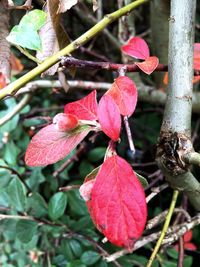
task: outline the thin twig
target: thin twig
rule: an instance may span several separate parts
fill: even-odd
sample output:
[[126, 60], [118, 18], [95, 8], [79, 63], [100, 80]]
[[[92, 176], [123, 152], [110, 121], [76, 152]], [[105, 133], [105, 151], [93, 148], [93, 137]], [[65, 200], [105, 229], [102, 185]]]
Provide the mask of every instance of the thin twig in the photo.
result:
[[147, 203], [162, 191], [170, 186], [166, 183], [158, 187], [154, 188], [152, 188], [152, 190], [153, 192], [149, 195], [146, 197], [146, 201]]
[[0, 120], [0, 126], [4, 125], [4, 124], [10, 120], [22, 110], [29, 102], [31, 98], [31, 94], [25, 94], [21, 101], [8, 113], [2, 118]]
[[[145, 230], [149, 230], [155, 227], [160, 224], [164, 221], [168, 211], [165, 211], [163, 212], [157, 216], [150, 220], [148, 222], [146, 226]], [[182, 208], [175, 208], [174, 211], [174, 213], [176, 213], [184, 215], [184, 216], [187, 220], [189, 223], [191, 220], [191, 218], [188, 212]]]
[[[142, 72], [135, 63], [131, 64], [123, 64], [107, 62], [99, 62], [83, 60], [74, 58], [75, 57], [63, 57], [61, 61], [61, 65], [67, 67], [73, 67], [87, 69], [91, 69], [98, 70], [102, 69], [110, 71], [118, 71], [123, 68], [126, 68], [126, 72]], [[168, 66], [163, 64], [159, 64], [155, 70], [156, 71], [166, 72], [168, 70]], [[121, 73], [120, 76], [122, 76]]]
[[151, 267], [156, 256], [159, 250], [165, 236], [171, 220], [173, 214], [177, 199], [178, 195], [178, 190], [174, 190], [173, 196], [172, 199], [169, 210], [167, 214], [167, 216], [160, 236], [153, 251], [149, 260], [146, 267]]
[[178, 260], [177, 267], [183, 267], [184, 255], [184, 241], [183, 237], [180, 237], [179, 240], [179, 247], [178, 245], [179, 249], [179, 255]]
[[128, 140], [130, 150], [132, 154], [133, 155], [134, 155], [136, 150], [135, 149], [135, 148], [131, 132], [130, 126], [128, 120], [128, 116], [123, 116], [123, 119], [125, 127]]

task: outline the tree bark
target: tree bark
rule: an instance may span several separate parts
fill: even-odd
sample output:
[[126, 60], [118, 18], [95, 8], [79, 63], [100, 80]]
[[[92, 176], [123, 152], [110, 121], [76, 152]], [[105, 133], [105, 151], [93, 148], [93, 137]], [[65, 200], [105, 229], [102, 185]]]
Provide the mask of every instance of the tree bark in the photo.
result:
[[185, 163], [183, 159], [185, 154], [187, 154], [193, 151], [193, 147], [191, 141], [191, 124], [192, 102], [192, 88], [193, 66], [193, 53], [194, 31], [195, 12], [196, 6], [196, 0], [171, 0], [171, 10], [169, 22], [169, 85], [163, 121], [157, 149], [157, 161], [171, 187], [184, 192], [188, 197], [195, 209], [200, 210], [200, 185], [199, 183], [189, 170], [189, 164]]

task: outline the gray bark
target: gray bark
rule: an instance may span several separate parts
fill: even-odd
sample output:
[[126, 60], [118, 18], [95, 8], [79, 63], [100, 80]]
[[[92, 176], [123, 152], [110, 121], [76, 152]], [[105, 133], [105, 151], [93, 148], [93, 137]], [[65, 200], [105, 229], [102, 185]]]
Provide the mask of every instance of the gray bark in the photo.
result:
[[169, 84], [163, 122], [159, 139], [157, 153], [157, 161], [171, 187], [184, 192], [188, 197], [195, 209], [200, 210], [200, 185], [199, 183], [189, 170], [189, 165], [183, 161], [184, 155], [193, 151], [193, 147], [191, 141], [191, 124], [192, 102], [192, 88], [193, 66], [193, 54], [194, 28], [196, 0], [171, 0], [171, 10], [169, 22]]

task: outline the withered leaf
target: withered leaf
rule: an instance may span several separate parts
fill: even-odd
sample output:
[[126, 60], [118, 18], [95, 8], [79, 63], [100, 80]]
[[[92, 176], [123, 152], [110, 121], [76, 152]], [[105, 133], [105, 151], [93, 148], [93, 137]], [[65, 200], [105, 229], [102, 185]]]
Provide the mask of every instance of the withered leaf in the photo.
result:
[[[63, 48], [68, 44], [71, 43], [67, 34], [64, 30], [60, 22], [61, 18], [61, 14], [57, 14], [58, 4], [58, 0], [47, 0], [46, 13], [47, 11], [47, 19], [45, 24], [41, 29], [39, 33], [42, 43], [42, 51], [37, 53], [37, 58], [42, 61], [59, 51], [59, 50]], [[57, 70], [58, 66], [58, 64], [56, 64], [42, 74], [50, 75], [54, 75]]]

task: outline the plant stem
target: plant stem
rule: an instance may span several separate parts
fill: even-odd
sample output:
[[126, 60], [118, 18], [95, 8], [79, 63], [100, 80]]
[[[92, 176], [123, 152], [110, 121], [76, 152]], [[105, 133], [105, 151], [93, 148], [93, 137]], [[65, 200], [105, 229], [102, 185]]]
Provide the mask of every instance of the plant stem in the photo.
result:
[[26, 93], [28, 94], [25, 94], [21, 101], [11, 110], [12, 111], [8, 113], [2, 118], [0, 118], [0, 126], [4, 125], [7, 122], [11, 119], [17, 114], [27, 105], [30, 100], [32, 96], [30, 93]]
[[17, 45], [15, 45], [18, 50], [28, 58], [38, 64], [41, 64], [43, 62], [39, 60], [31, 54], [26, 50], [21, 47]]
[[[129, 64], [123, 64], [108, 62], [99, 62], [83, 60], [78, 59], [71, 57], [66, 57], [61, 60], [61, 65], [65, 66], [66, 67], [74, 67], [86, 69], [96, 69], [94, 70], [100, 69], [104, 69], [108, 71], [117, 71], [122, 68], [124, 67], [126, 68], [126, 72], [142, 72], [135, 63]], [[168, 70], [168, 66], [163, 64], [159, 64], [155, 70], [156, 71], [162, 72], [166, 72]]]
[[134, 9], [139, 6], [143, 4], [148, 2], [150, 0], [137, 0], [112, 13], [107, 15], [98, 23], [70, 44], [60, 51], [47, 59], [42, 63], [38, 66], [6, 87], [0, 91], [0, 99], [4, 98], [6, 96], [14, 94], [17, 91], [24, 85], [31, 80], [37, 76], [45, 71], [60, 60], [63, 56], [69, 55], [72, 52], [77, 49], [81, 46], [86, 43], [100, 32], [106, 27], [114, 21], [121, 17], [122, 16], [126, 15]]
[[172, 199], [168, 213], [166, 217], [166, 219], [163, 228], [161, 232], [161, 234], [158, 240], [150, 258], [148, 262], [146, 267], [151, 267], [154, 260], [159, 250], [163, 240], [165, 236], [169, 226], [173, 213], [176, 203], [178, 195], [178, 191], [176, 190], [174, 190]]

